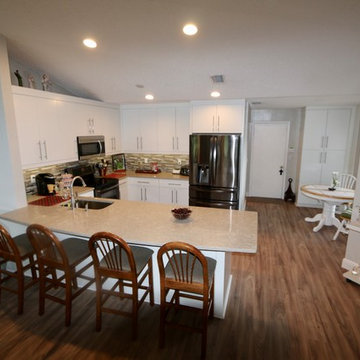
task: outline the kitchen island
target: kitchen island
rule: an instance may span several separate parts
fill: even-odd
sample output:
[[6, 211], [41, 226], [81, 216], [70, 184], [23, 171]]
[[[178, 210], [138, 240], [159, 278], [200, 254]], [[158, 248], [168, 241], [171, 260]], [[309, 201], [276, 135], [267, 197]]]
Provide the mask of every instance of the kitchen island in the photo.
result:
[[57, 234], [61, 240], [71, 235], [81, 238], [88, 238], [94, 233], [100, 231], [106, 231], [114, 233], [120, 236], [129, 243], [148, 247], [154, 250], [154, 282], [155, 302], [159, 304], [159, 277], [156, 258], [158, 248], [163, 244], [170, 241], [182, 241], [187, 242], [202, 250], [205, 255], [216, 259], [217, 263], [215, 275], [215, 317], [224, 318], [230, 290], [232, 277], [230, 271], [231, 252], [257, 253], [257, 213], [246, 211], [231, 210], [196, 207], [191, 207], [192, 213], [189, 219], [183, 220], [176, 220], [171, 213], [172, 205], [121, 200], [105, 200], [113, 202], [110, 206], [100, 210], [71, 209], [60, 205], [47, 207], [31, 205], [0, 215], [0, 221], [10, 232], [14, 236], [23, 232], [29, 224], [38, 223], [48, 227]]

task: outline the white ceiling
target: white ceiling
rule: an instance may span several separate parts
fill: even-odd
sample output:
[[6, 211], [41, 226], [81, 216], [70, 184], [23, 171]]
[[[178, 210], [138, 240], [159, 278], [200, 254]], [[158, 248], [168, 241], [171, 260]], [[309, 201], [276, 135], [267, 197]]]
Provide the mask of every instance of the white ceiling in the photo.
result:
[[[0, 0], [0, 31], [7, 39], [10, 56], [23, 63], [47, 73], [61, 85], [78, 93], [86, 93], [103, 101], [119, 103], [143, 103], [145, 93], [150, 92], [154, 94], [156, 102], [168, 102], [209, 99], [209, 93], [212, 88], [211, 75], [223, 74], [226, 82], [219, 87], [223, 99], [240, 98], [262, 101], [261, 107], [267, 106], [292, 107], [315, 104], [360, 103], [360, 0], [112, 0]], [[181, 28], [188, 21], [195, 22], [199, 28], [198, 34], [191, 38], [183, 36]], [[83, 47], [82, 40], [86, 37], [94, 37], [99, 44], [95, 51]], [[136, 88], [137, 84], [145, 85], [143, 89]]]

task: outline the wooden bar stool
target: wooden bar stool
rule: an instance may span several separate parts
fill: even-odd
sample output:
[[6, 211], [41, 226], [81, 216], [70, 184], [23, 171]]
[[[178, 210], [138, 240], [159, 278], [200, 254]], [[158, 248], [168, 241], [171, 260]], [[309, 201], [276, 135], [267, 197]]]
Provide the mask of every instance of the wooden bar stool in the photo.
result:
[[[18, 314], [23, 313], [24, 301], [24, 291], [33, 285], [38, 281], [36, 271], [36, 263], [34, 259], [35, 251], [25, 234], [17, 235], [19, 236], [12, 237], [4, 227], [0, 224], [0, 296], [1, 294], [1, 290], [5, 290], [14, 293], [18, 295]], [[17, 288], [13, 288], [4, 284], [12, 278], [16, 279], [17, 283]], [[13, 262], [16, 266], [16, 271], [13, 272], [6, 269], [6, 265], [7, 262]], [[24, 272], [30, 269], [32, 277], [31, 280], [25, 283], [25, 279]], [[24, 265], [24, 261], [28, 263]]]
[[[181, 242], [169, 242], [160, 247], [157, 257], [160, 275], [160, 284], [161, 288], [160, 301], [160, 331], [159, 346], [163, 348], [165, 340], [165, 325], [175, 326], [188, 330], [202, 333], [201, 357], [206, 358], [207, 332], [207, 326], [208, 316], [213, 317], [214, 311], [214, 275], [216, 264], [214, 259], [206, 257], [196, 248], [189, 244]], [[202, 327], [197, 327], [189, 326], [167, 320], [167, 316], [171, 308], [201, 312], [202, 318]], [[186, 305], [181, 303], [180, 299], [187, 299], [196, 300], [201, 303], [201, 309]]]
[[[68, 238], [62, 241], [59, 240], [54, 233], [44, 226], [36, 224], [32, 224], [27, 229], [27, 234], [36, 252], [38, 261], [40, 277], [39, 298], [39, 315], [43, 315], [45, 310], [45, 298], [59, 303], [65, 305], [65, 325], [69, 326], [71, 322], [71, 311], [72, 301], [91, 285], [95, 282], [94, 278], [84, 275], [85, 271], [90, 268], [93, 264], [88, 247], [88, 241], [76, 238]], [[64, 296], [58, 295], [51, 291], [60, 287], [66, 291]], [[81, 279], [85, 280], [84, 287], [78, 288], [77, 284], [77, 279]], [[81, 268], [77, 267], [86, 260], [88, 260]], [[57, 277], [57, 271], [61, 272], [60, 277]]]
[[[93, 235], [89, 241], [89, 247], [94, 263], [96, 283], [96, 330], [101, 331], [102, 312], [104, 312], [132, 317], [132, 331], [133, 339], [137, 339], [137, 325], [138, 311], [148, 294], [149, 296], [150, 304], [154, 305], [153, 288], [152, 261], [153, 250], [137, 246], [129, 245], [121, 238], [113, 234], [106, 232], [100, 232]], [[104, 306], [110, 296], [115, 296], [121, 299], [130, 299], [132, 302], [132, 312], [127, 312]], [[110, 289], [105, 289], [103, 285], [107, 279], [114, 279], [115, 282]], [[124, 292], [125, 287], [131, 288], [131, 294]], [[140, 300], [139, 297], [139, 290], [144, 290]], [[148, 285], [144, 285], [145, 279], [148, 279]]]

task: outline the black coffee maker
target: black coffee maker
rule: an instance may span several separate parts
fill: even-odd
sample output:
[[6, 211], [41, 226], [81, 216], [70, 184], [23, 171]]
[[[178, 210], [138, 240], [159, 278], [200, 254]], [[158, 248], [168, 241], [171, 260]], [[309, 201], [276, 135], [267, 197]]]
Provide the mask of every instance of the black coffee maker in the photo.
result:
[[[35, 176], [38, 195], [52, 195], [54, 192], [55, 182], [55, 178], [53, 174], [49, 173], [41, 173]], [[51, 193], [48, 188], [52, 189]], [[49, 185], [54, 185], [52, 186], [47, 186]]]

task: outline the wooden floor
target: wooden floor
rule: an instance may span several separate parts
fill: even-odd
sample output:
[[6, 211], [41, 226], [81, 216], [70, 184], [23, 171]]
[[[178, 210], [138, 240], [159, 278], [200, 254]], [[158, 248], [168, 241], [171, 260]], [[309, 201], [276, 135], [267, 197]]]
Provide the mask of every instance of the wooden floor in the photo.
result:
[[[234, 254], [232, 258], [233, 284], [226, 319], [210, 321], [208, 332], [208, 359], [360, 359], [360, 286], [346, 282], [342, 276], [341, 261], [345, 254], [346, 238], [341, 234], [337, 241], [331, 241], [335, 228], [326, 228], [317, 233], [312, 232], [313, 225], [303, 220], [319, 211], [315, 209], [297, 208], [291, 203], [280, 202], [248, 201], [248, 209], [259, 212], [258, 254], [254, 255]], [[101, 333], [95, 332], [95, 294], [89, 291], [74, 301], [73, 320], [70, 328], [64, 328], [64, 308], [54, 303], [47, 303], [45, 316], [37, 316], [37, 287], [27, 294], [24, 315], [16, 315], [16, 300], [14, 295], [3, 293], [0, 309], [0, 359], [87, 359], [195, 359], [200, 357], [200, 335], [175, 330], [167, 334], [165, 350], [157, 350], [159, 306], [151, 308], [147, 303], [141, 311], [138, 341], [131, 341], [130, 320], [105, 313]]]

